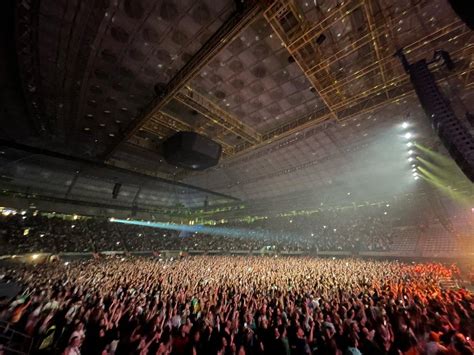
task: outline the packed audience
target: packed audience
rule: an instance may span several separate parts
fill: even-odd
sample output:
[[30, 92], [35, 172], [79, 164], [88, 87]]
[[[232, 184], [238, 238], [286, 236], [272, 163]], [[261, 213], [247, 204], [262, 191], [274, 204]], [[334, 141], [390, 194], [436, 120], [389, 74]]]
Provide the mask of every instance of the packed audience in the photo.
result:
[[0, 273], [6, 279], [24, 284], [24, 291], [15, 299], [1, 302], [0, 321], [10, 322], [12, 328], [33, 337], [33, 353], [74, 355], [83, 354], [286, 354], [378, 354], [473, 354], [471, 346], [473, 303], [472, 295], [464, 290], [448, 290], [440, 288], [440, 281], [451, 276], [455, 268], [432, 263], [421, 264], [351, 259], [336, 259], [202, 256], [170, 261], [136, 258], [109, 258], [87, 261], [4, 268]]
[[230, 223], [219, 226], [223, 231], [218, 235], [213, 234], [193, 233], [184, 236], [177, 231], [160, 229], [126, 224], [112, 223], [106, 218], [87, 218], [67, 219], [60, 217], [25, 214], [18, 214], [0, 217], [0, 244], [3, 254], [10, 254], [48, 252], [52, 253], [69, 252], [126, 251], [156, 251], [169, 249], [192, 250], [259, 250], [269, 247], [273, 250], [282, 251], [386, 251], [390, 249], [393, 235], [392, 229], [388, 228], [382, 216], [358, 213], [350, 211], [326, 211], [303, 216], [279, 217], [254, 221], [250, 223]]
[[[374, 212], [373, 208], [365, 208], [357, 210], [353, 208], [328, 210], [304, 215], [286, 216], [257, 220], [250, 224], [253, 230], [267, 232], [272, 236], [273, 242], [283, 244], [294, 250], [309, 250], [316, 249], [324, 251], [352, 251], [356, 250], [383, 251], [389, 251], [393, 236], [392, 221], [391, 216], [384, 215], [384, 210], [377, 207]], [[243, 227], [250, 225], [248, 224], [239, 224]]]

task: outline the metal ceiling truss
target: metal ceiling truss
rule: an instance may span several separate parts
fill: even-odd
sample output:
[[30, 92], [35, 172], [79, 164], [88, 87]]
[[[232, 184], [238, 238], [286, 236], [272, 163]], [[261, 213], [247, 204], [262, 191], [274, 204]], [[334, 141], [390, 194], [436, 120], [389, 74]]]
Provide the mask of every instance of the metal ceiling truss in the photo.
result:
[[166, 104], [170, 102], [177, 93], [207, 64], [237, 35], [258, 17], [264, 11], [263, 6], [268, 2], [254, 1], [247, 1], [241, 6], [237, 6], [236, 10], [198, 51], [168, 83], [160, 94], [155, 97], [143, 110], [140, 116], [131, 122], [122, 135], [115, 140], [103, 155], [104, 160], [109, 158], [121, 144], [133, 136], [141, 126], [162, 109]]
[[[309, 23], [292, 0], [279, 0], [269, 3], [263, 15], [308, 79], [325, 106], [316, 112], [298, 118], [261, 135], [205, 96], [184, 85], [225, 46], [214, 43], [214, 48], [206, 48], [210, 53], [196, 54], [202, 59], [192, 71], [186, 63], [183, 74], [178, 74], [168, 85], [164, 96], [156, 98], [145, 110], [136, 127], [128, 129], [126, 134], [130, 139], [139, 127], [162, 138], [175, 131], [190, 130], [207, 135], [205, 125], [195, 128], [171, 114], [160, 111], [173, 97], [210, 120], [206, 124], [222, 128], [212, 137], [223, 146], [224, 157], [233, 157], [301, 130], [331, 119], [340, 121], [369, 112], [412, 95], [413, 91], [409, 79], [393, 55], [398, 43], [397, 32], [400, 20], [406, 17], [409, 10], [419, 13], [430, 5], [427, 0], [413, 0], [410, 8], [396, 14], [391, 14], [380, 6], [377, 0], [349, 0], [329, 11], [323, 19], [316, 23]], [[405, 46], [405, 53], [425, 54], [431, 55], [432, 43], [443, 39], [463, 41], [470, 35], [460, 20], [455, 20]], [[341, 38], [342, 47], [332, 43], [331, 51], [323, 52], [317, 41], [320, 36], [328, 33], [334, 26], [351, 20], [356, 12], [363, 15], [366, 25], [361, 31], [351, 30]], [[471, 86], [470, 73], [473, 69], [474, 46], [470, 44], [451, 54], [454, 59], [465, 58], [464, 62], [449, 77], [460, 76], [467, 87]], [[254, 3], [247, 10], [247, 15], [240, 18], [230, 36], [223, 37], [222, 42], [227, 43], [250, 23], [263, 10]], [[364, 58], [358, 58], [364, 65], [348, 73], [339, 69], [344, 66], [343, 62], [351, 59], [351, 55], [360, 55], [361, 51]], [[233, 146], [225, 141], [225, 134], [243, 138], [241, 143]], [[364, 83], [363, 89], [351, 89], [351, 85]]]
[[[350, 0], [332, 11], [321, 21], [316, 24], [307, 23], [292, 0], [278, 0], [265, 11], [264, 16], [312, 84], [318, 94], [326, 105], [326, 109], [320, 109], [312, 114], [303, 116], [261, 135], [259, 144], [246, 140], [234, 147], [234, 154], [239, 155], [298, 131], [335, 118], [340, 121], [373, 111], [391, 103], [395, 103], [412, 95], [413, 90], [409, 79], [393, 56], [398, 41], [395, 34], [400, 20], [407, 16], [408, 9], [394, 16], [383, 11], [377, 1]], [[337, 23], [347, 21], [356, 10], [360, 10], [368, 26], [363, 33], [348, 34], [350, 43], [328, 55], [322, 52], [315, 42], [318, 37]], [[410, 54], [420, 50], [428, 52], [430, 44], [444, 38], [448, 40], [455, 38], [462, 41], [469, 33], [460, 20], [456, 20], [405, 46], [405, 51]], [[350, 73], [334, 73], [334, 67], [342, 60], [366, 48], [370, 49], [365, 61], [367, 65]], [[473, 44], [452, 53], [453, 58], [469, 58], [447, 77], [459, 76], [464, 77], [464, 81], [469, 87], [469, 76], [472, 69]], [[375, 83], [355, 93], [348, 92], [346, 88], [357, 81], [371, 82]], [[424, 7], [429, 6], [427, 1], [412, 2], [412, 10], [420, 13]], [[188, 103], [196, 110], [196, 99], [189, 98]], [[447, 79], [444, 73], [439, 79]]]
[[[407, 16], [407, 10], [392, 16], [384, 14], [380, 10], [376, 17], [374, 8], [379, 7], [376, 1], [349, 0], [328, 13], [326, 17], [314, 25], [307, 22], [291, 0], [279, 0], [263, 14], [267, 20], [312, 84], [321, 98], [335, 118], [339, 118], [339, 112], [366, 100], [372, 96], [383, 94], [389, 99], [388, 88], [402, 84], [407, 79], [393, 55], [395, 48], [393, 37], [399, 26], [399, 21]], [[369, 26], [361, 33], [355, 30], [351, 30], [340, 39], [344, 44], [342, 48], [338, 48], [336, 43], [331, 45], [332, 53], [322, 53], [317, 43], [317, 38], [345, 21], [350, 21], [352, 15], [360, 8]], [[408, 52], [423, 49], [432, 42], [444, 37], [469, 35], [461, 21], [458, 20], [416, 41], [405, 47]], [[369, 64], [364, 67], [348, 75], [343, 69], [343, 59], [350, 59], [350, 56], [362, 52], [364, 56], [363, 60]], [[352, 91], [349, 84], [356, 84], [362, 81], [377, 83], [361, 91], [356, 89]], [[418, 1], [408, 10], [419, 11], [430, 4], [426, 1]]]
[[255, 144], [261, 142], [261, 138], [260, 134], [237, 118], [223, 109], [211, 100], [187, 86], [183, 90], [176, 95], [176, 99], [205, 116], [217, 125], [233, 133], [250, 143]]
[[[274, 142], [303, 130], [333, 119], [331, 112], [322, 115], [318, 112], [312, 114], [301, 117], [291, 122], [287, 123], [272, 131], [262, 136], [263, 141], [257, 145], [252, 145], [243, 143], [234, 147], [235, 155], [231, 158], [236, 158], [241, 155], [253, 150]], [[407, 77], [405, 86], [394, 88], [388, 91], [389, 99], [387, 99], [385, 95], [375, 96], [355, 106], [342, 110], [338, 113], [340, 117], [339, 122], [342, 122], [359, 115], [375, 111], [389, 104], [398, 103], [414, 95], [415, 93]], [[447, 75], [438, 75], [438, 81], [448, 80], [454, 77], [462, 76], [467, 77], [474, 69], [471, 65], [469, 69], [466, 64], [464, 68], [459, 68], [454, 72]], [[474, 87], [474, 81], [465, 86], [467, 90]], [[436, 74], [440, 71], [439, 68], [435, 72]]]

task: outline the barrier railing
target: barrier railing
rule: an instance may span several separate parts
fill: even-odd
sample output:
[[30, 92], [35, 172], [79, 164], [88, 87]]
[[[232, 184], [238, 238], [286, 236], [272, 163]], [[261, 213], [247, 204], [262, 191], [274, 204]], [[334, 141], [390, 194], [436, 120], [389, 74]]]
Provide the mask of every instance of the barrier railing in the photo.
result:
[[32, 338], [29, 336], [13, 329], [11, 323], [3, 321], [0, 321], [0, 342], [3, 346], [4, 354], [16, 354], [21, 355], [26, 354], [30, 354], [32, 346]]

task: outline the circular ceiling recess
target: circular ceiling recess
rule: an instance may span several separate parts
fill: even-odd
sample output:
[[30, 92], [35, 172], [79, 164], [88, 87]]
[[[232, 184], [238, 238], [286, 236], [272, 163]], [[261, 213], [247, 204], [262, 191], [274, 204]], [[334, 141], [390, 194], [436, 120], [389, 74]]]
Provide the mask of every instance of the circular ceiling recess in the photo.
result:
[[129, 38], [129, 35], [126, 30], [125, 30], [121, 27], [117, 26], [113, 26], [111, 29], [111, 34], [114, 40], [115, 40], [120, 43], [127, 43]]
[[166, 50], [159, 49], [158, 51], [157, 49], [154, 55], [156, 59], [160, 62], [164, 62], [165, 63], [169, 62], [170, 58], [169, 52], [165, 51]]
[[245, 85], [243, 80], [238, 79], [234, 79], [231, 83], [231, 84], [234, 88], [239, 90], [243, 88], [244, 86]]
[[134, 60], [138, 61], [142, 61], [145, 59], [145, 55], [139, 49], [133, 48], [129, 50], [129, 56]]
[[97, 101], [92, 99], [91, 99], [87, 101], [88, 106], [95, 108], [98, 106]]
[[244, 51], [246, 47], [242, 40], [238, 37], [236, 37], [234, 41], [233, 41], [229, 44], [228, 48], [231, 53], [235, 55], [239, 54], [243, 51]]
[[266, 44], [262, 43], [261, 43], [256, 46], [255, 47], [252, 52], [253, 52], [254, 56], [259, 59], [263, 59], [267, 57], [269, 55], [270, 51], [269, 47]]
[[223, 91], [217, 90], [219, 91], [216, 91], [214, 95], [216, 95], [214, 96], [219, 99], [223, 99], [227, 96], [226, 95]]
[[209, 78], [209, 79], [212, 83], [217, 84], [221, 82], [222, 82], [222, 77], [218, 76], [220, 75], [212, 74]]
[[171, 38], [173, 42], [179, 45], [183, 45], [187, 43], [188, 39], [188, 36], [183, 32], [179, 30], [173, 31]]
[[146, 94], [151, 91], [150, 85], [149, 83], [144, 81], [139, 80], [135, 82], [135, 87], [142, 93]]
[[117, 56], [112, 50], [108, 49], [104, 49], [101, 53], [101, 56], [103, 60], [111, 64], [116, 62], [117, 60]]
[[150, 27], [146, 27], [143, 31], [143, 37], [147, 42], [154, 43], [158, 43], [159, 41], [159, 37], [157, 32], [154, 28]]
[[98, 94], [100, 94], [104, 91], [100, 88], [101, 87], [97, 85], [93, 85], [90, 87], [90, 91], [93, 93]]
[[112, 88], [117, 91], [122, 92], [124, 92], [126, 89], [126, 85], [121, 82], [116, 82], [112, 84]]
[[264, 90], [264, 88], [262, 84], [258, 82], [257, 83], [251, 86], [250, 89], [254, 94], [261, 94]]
[[207, 23], [209, 21], [210, 17], [210, 13], [209, 9], [206, 4], [201, 3], [196, 6], [192, 9], [191, 16], [198, 24], [203, 25]]
[[96, 68], [94, 71], [94, 73], [95, 77], [99, 79], [104, 81], [108, 80], [109, 76], [108, 72], [105, 69], [101, 68]]
[[229, 65], [229, 67], [232, 71], [237, 72], [241, 72], [243, 69], [243, 65], [241, 61], [237, 60], [233, 60]]
[[143, 17], [144, 13], [144, 9], [142, 4], [140, 0], [125, 0], [124, 5], [124, 10], [128, 17], [132, 18], [133, 19], [139, 19]]
[[266, 68], [260, 65], [255, 67], [251, 70], [251, 72], [255, 77], [259, 78], [263, 78], [266, 76], [267, 72]]
[[178, 18], [178, 14], [179, 14], [177, 6], [171, 1], [164, 1], [160, 7], [159, 11], [160, 15], [160, 17], [166, 21], [170, 22], [174, 21]]
[[143, 71], [145, 75], [151, 77], [155, 77], [157, 76], [157, 72], [155, 68], [151, 67], [145, 67]]
[[118, 71], [120, 76], [126, 79], [131, 79], [135, 77], [135, 75], [133, 71], [130, 68], [122, 66], [123, 67], [120, 67]]
[[109, 106], [116, 106], [117, 102], [117, 99], [114, 97], [107, 97], [105, 100], [106, 104]]

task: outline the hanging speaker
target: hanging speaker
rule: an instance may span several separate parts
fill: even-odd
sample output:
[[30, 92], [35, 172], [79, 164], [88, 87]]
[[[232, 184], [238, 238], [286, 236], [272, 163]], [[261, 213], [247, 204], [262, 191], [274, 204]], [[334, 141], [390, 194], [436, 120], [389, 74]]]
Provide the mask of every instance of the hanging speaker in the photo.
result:
[[471, 30], [474, 30], [474, 7], [472, 2], [467, 0], [448, 0], [451, 5], [451, 6], [456, 13], [464, 22]]
[[456, 116], [448, 101], [443, 96], [437, 85], [433, 75], [429, 69], [426, 60], [421, 60], [408, 66], [408, 70], [417, 95], [422, 106], [426, 114], [431, 120], [434, 129], [452, 157], [460, 168], [469, 179], [474, 182], [474, 138], [466, 127]]
[[115, 183], [112, 191], [112, 195], [113, 199], [117, 199], [118, 196], [122, 185], [121, 183]]
[[194, 132], [189, 132], [183, 131], [175, 134], [163, 142], [163, 154], [166, 161], [170, 164], [182, 167], [186, 169], [195, 170], [203, 170], [218, 164], [220, 156], [223, 148], [217, 143], [210, 139]]

